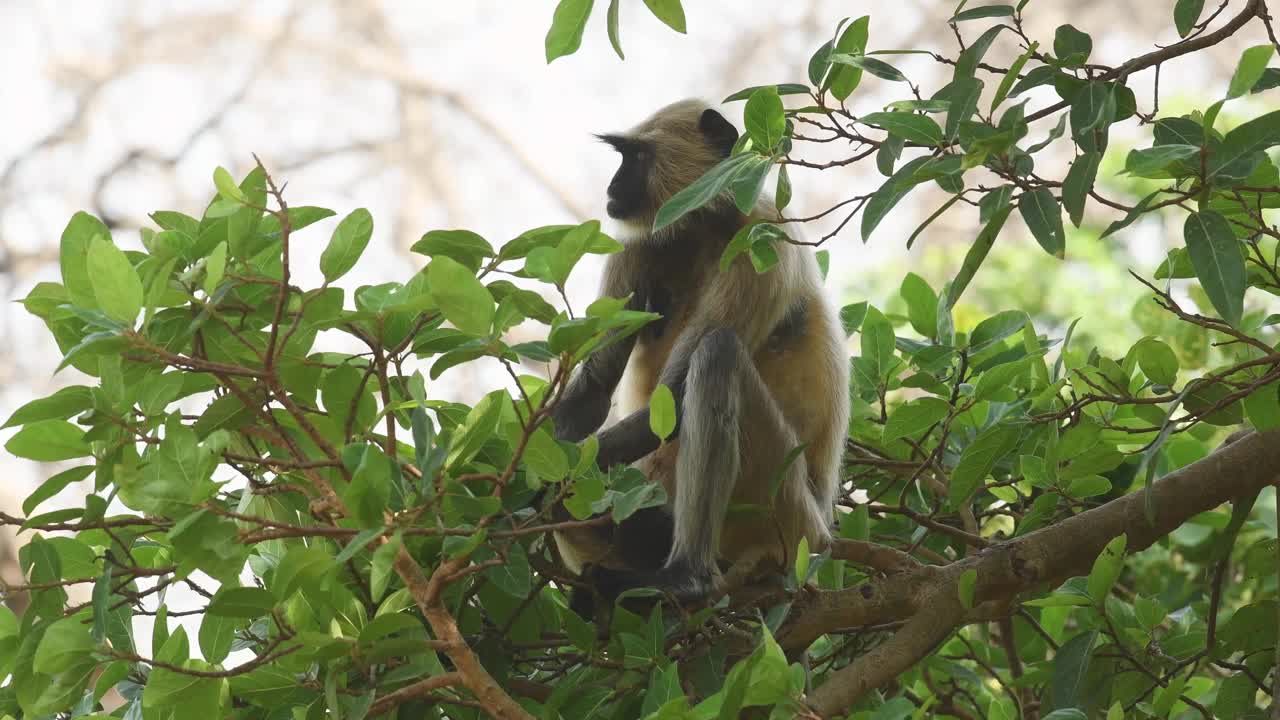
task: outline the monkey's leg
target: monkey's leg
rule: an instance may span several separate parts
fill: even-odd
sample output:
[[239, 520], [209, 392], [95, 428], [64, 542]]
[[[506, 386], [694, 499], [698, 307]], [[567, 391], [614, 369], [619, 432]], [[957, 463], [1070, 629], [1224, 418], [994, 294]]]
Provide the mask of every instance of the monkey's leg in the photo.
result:
[[674, 534], [672, 549], [663, 568], [653, 573], [604, 571], [594, 579], [607, 591], [619, 591], [634, 587], [657, 587], [684, 599], [702, 598], [713, 591], [726, 512], [732, 498], [776, 509], [779, 519], [735, 525], [729, 544], [744, 550], [763, 545], [777, 545], [780, 557], [786, 551], [777, 541], [792, 541], [796, 499], [810, 504], [806, 465], [802, 455], [786, 470], [776, 499], [770, 497], [769, 482], [787, 452], [799, 444], [758, 372], [747, 349], [734, 332], [722, 328], [705, 336], [690, 356], [680, 429], [680, 450], [677, 462], [673, 510]]

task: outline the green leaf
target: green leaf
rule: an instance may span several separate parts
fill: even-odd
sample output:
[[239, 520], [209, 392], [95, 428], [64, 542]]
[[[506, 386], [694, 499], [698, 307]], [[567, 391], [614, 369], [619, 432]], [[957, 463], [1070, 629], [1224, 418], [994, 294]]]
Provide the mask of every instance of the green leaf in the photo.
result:
[[977, 569], [970, 568], [962, 573], [959, 578], [957, 588], [960, 601], [962, 605], [965, 609], [972, 609], [974, 605], [975, 593], [977, 577]]
[[947, 23], [957, 23], [971, 20], [998, 17], [1010, 17], [1014, 15], [1014, 8], [1010, 5], [991, 5], [982, 7], [972, 8], [958, 13], [949, 19]]
[[1097, 152], [1086, 152], [1077, 158], [1072, 164], [1064, 180], [1062, 190], [1062, 203], [1065, 208], [1072, 223], [1076, 228], [1080, 227], [1088, 193], [1092, 190], [1102, 155]]
[[533, 587], [532, 574], [525, 549], [519, 543], [512, 543], [506, 550], [506, 561], [502, 565], [491, 567], [485, 570], [484, 576], [500, 589], [510, 595], [523, 599], [529, 595]]
[[391, 579], [395, 574], [393, 564], [397, 556], [402, 543], [401, 537], [398, 533], [387, 542], [381, 545], [374, 551], [370, 567], [370, 592], [374, 601], [380, 600], [385, 593]]
[[1238, 672], [1228, 677], [1219, 684], [1217, 693], [1213, 708], [1213, 715], [1220, 720], [1237, 720], [1245, 716], [1246, 712], [1255, 707], [1256, 685], [1246, 672]]
[[218, 244], [206, 259], [206, 274], [203, 285], [206, 295], [213, 295], [224, 276], [227, 257], [227, 245], [224, 240]]
[[990, 428], [979, 435], [963, 452], [953, 471], [950, 484], [948, 502], [950, 509], [958, 509], [972, 496], [1002, 457], [1012, 450], [1019, 436], [1017, 429], [1004, 425], [998, 425]]
[[33, 667], [36, 672], [48, 675], [54, 675], [67, 671], [84, 662], [95, 647], [89, 626], [79, 616], [56, 621], [47, 628], [35, 653]]
[[[848, 98], [860, 83], [863, 72], [861, 68], [841, 64], [830, 71], [823, 84], [836, 99], [843, 101]], [[865, 53], [868, 37], [870, 16], [862, 16], [851, 23], [844, 31], [835, 45], [834, 52], [845, 54], [858, 55]]]
[[1168, 171], [1170, 165], [1199, 155], [1201, 148], [1195, 145], [1179, 144], [1164, 144], [1149, 148], [1130, 151], [1125, 160], [1125, 172], [1138, 177], [1158, 179], [1171, 177]]
[[1087, 586], [1089, 594], [1097, 604], [1102, 605], [1118, 578], [1123, 568], [1127, 535], [1121, 534], [1109, 542], [1095, 560], [1088, 578]]
[[876, 307], [868, 307], [865, 317], [861, 325], [861, 351], [863, 360], [870, 364], [872, 374], [879, 381], [886, 378], [890, 369], [897, 361], [895, 355], [895, 344], [896, 340], [892, 325]]
[[1009, 92], [1028, 60], [1032, 57], [1039, 47], [1038, 41], [1033, 41], [1026, 51], [1016, 59], [1002, 79], [994, 95], [989, 110], [991, 114], [1008, 96]]
[[751, 153], [740, 153], [723, 160], [693, 183], [677, 193], [660, 208], [655, 218], [653, 231], [657, 232], [672, 224], [688, 213], [705, 205], [725, 190], [743, 168], [756, 156]]
[[[777, 88], [779, 95], [797, 95], [795, 94], [807, 95], [810, 91], [809, 86], [803, 84], [793, 83], [781, 83], [773, 86]], [[745, 88], [726, 97], [722, 102], [726, 103], [748, 99], [754, 92], [766, 86], [760, 85]]]
[[610, 0], [610, 4], [607, 13], [607, 34], [611, 45], [620, 59], [625, 60], [625, 56], [620, 43], [619, 22], [619, 12], [620, 0]]
[[794, 576], [797, 584], [801, 586], [808, 580], [808, 574], [810, 562], [810, 550], [807, 538], [802, 536], [798, 544], [795, 556]]
[[218, 166], [213, 173], [213, 180], [219, 195], [228, 200], [234, 201], [238, 203], [247, 203], [248, 199], [243, 190], [240, 188], [231, 175], [225, 168]]
[[263, 588], [249, 587], [222, 587], [210, 601], [206, 611], [207, 615], [234, 618], [257, 618], [268, 614], [274, 606], [275, 599], [271, 592]]
[[644, 0], [645, 4], [655, 17], [674, 30], [682, 34], [686, 32], [686, 21], [684, 11], [680, 0]]
[[345, 216], [335, 229], [327, 246], [320, 256], [320, 268], [326, 282], [332, 282], [344, 275], [352, 269], [365, 249], [370, 239], [373, 227], [372, 217], [367, 209], [360, 208]]
[[832, 53], [829, 58], [831, 63], [849, 66], [862, 69], [881, 79], [896, 82], [907, 82], [907, 78], [897, 69], [885, 62], [865, 55], [855, 55], [844, 53]]
[[1080, 696], [1090, 664], [1092, 647], [1097, 634], [1095, 630], [1076, 635], [1060, 647], [1054, 658], [1050, 688], [1050, 700], [1046, 709], [1052, 708], [1059, 710], [1072, 709], [1085, 705], [1085, 699]]
[[422, 238], [411, 247], [411, 251], [433, 257], [443, 255], [451, 258], [470, 269], [473, 273], [478, 272], [485, 259], [495, 257], [495, 253], [491, 245], [481, 236], [473, 232], [465, 230], [436, 230], [427, 232]]
[[1205, 0], [1177, 0], [1174, 10], [1175, 25], [1180, 37], [1186, 37], [1197, 23], [1204, 7]]
[[649, 408], [650, 412], [649, 417], [650, 430], [664, 442], [674, 432], [676, 424], [676, 411], [674, 398], [670, 389], [667, 385], [659, 383], [655, 387], [650, 399]]
[[83, 212], [77, 212], [68, 223], [61, 235], [59, 257], [62, 280], [72, 304], [86, 308], [93, 308], [97, 306], [87, 258], [91, 242], [95, 237], [110, 238], [110, 230], [96, 217]]
[[29, 515], [43, 502], [55, 496], [69, 485], [87, 478], [96, 469], [91, 465], [86, 465], [69, 469], [54, 475], [45, 481], [23, 501], [22, 509], [25, 514]]
[[492, 327], [495, 310], [495, 303], [492, 296], [476, 277], [474, 273], [465, 266], [446, 256], [437, 256], [427, 265], [427, 279], [431, 296], [447, 320], [460, 330], [471, 335], [488, 336]]
[[64, 420], [45, 420], [26, 425], [13, 436], [5, 445], [5, 449], [14, 456], [41, 462], [52, 462], [71, 459], [90, 455], [90, 447], [84, 439], [84, 430]]
[[1139, 341], [1135, 347], [1138, 364], [1144, 375], [1155, 384], [1166, 386], [1173, 386], [1176, 380], [1176, 376], [1179, 366], [1177, 357], [1172, 349], [1160, 339], [1149, 337]]
[[1213, 210], [1190, 214], [1184, 225], [1184, 238], [1189, 256], [1200, 283], [1221, 317], [1235, 327], [1239, 324], [1243, 310], [1243, 299], [1247, 283], [1244, 259], [1241, 253], [1240, 244], [1225, 217]]
[[886, 445], [901, 438], [914, 435], [943, 420], [951, 412], [951, 406], [943, 399], [931, 397], [923, 397], [911, 401], [895, 409], [886, 423], [882, 435], [882, 442]]
[[1025, 376], [1029, 363], [1024, 359], [995, 366], [981, 375], [975, 388], [973, 396], [973, 401], [980, 401], [989, 399], [1004, 389], [1008, 388], [1019, 375]]
[[756, 147], [763, 152], [769, 152], [780, 142], [785, 132], [785, 121], [784, 109], [776, 87], [772, 86], [765, 86], [754, 92], [745, 105], [744, 114], [744, 121], [747, 133]]
[[90, 388], [76, 385], [60, 389], [51, 396], [34, 400], [24, 405], [13, 413], [0, 429], [23, 425], [43, 420], [58, 419], [65, 419], [91, 408], [93, 404]]
[[[939, 303], [939, 316], [948, 313], [955, 305], [985, 259], [1012, 210], [1007, 204], [1002, 209], [995, 211], [990, 220], [983, 228], [966, 254], [960, 270], [952, 281], [950, 287], [943, 294], [944, 301]], [[939, 341], [950, 337], [950, 333], [939, 332], [938, 337]]]
[[[213, 720], [220, 717], [221, 698], [226, 679], [195, 676], [161, 668], [154, 668], [148, 678], [142, 697], [143, 706], [152, 711], [181, 706], [183, 707], [182, 717], [194, 720]], [[187, 666], [204, 671], [212, 669], [208, 664], [195, 660], [189, 660]]]
[[1055, 33], [1054, 48], [1054, 53], [1061, 62], [1068, 67], [1077, 67], [1084, 64], [1091, 53], [1093, 44], [1090, 36], [1069, 24], [1065, 24], [1058, 27]]
[[923, 336], [932, 339], [936, 333], [936, 323], [938, 298], [936, 294], [926, 281], [917, 274], [909, 272], [904, 278], [900, 287], [900, 294], [907, 303], [909, 320], [913, 328]]
[[104, 236], [95, 236], [90, 244], [87, 257], [87, 268], [97, 305], [109, 317], [127, 325], [132, 325], [143, 305], [143, 290], [141, 279], [125, 254]]
[[1275, 428], [1280, 426], [1280, 382], [1272, 382], [1259, 388], [1244, 399], [1243, 404], [1245, 413], [1253, 427], [1260, 432]]
[[1060, 260], [1065, 256], [1065, 233], [1059, 203], [1048, 188], [1041, 188], [1034, 191], [1023, 194], [1019, 200], [1019, 209], [1022, 217], [1035, 238], [1044, 250]]
[[927, 162], [927, 158], [917, 158], [905, 164], [877, 189], [864, 207], [860, 230], [863, 241], [867, 241], [876, 227], [890, 211], [919, 182], [913, 178], [917, 170]]
[[201, 619], [198, 635], [198, 640], [202, 655], [207, 662], [214, 663], [222, 663], [230, 653], [235, 639], [235, 631], [240, 627], [240, 622], [229, 618], [223, 618], [212, 616], [206, 616]]
[[868, 304], [865, 300], [842, 307], [840, 312], [840, 316], [846, 337], [851, 335], [860, 328], [867, 312]]
[[1024, 311], [1016, 310], [1008, 310], [989, 317], [980, 322], [969, 335], [969, 349], [971, 353], [979, 352], [994, 344], [1003, 340], [1024, 328], [1030, 320]]
[[1280, 110], [1270, 112], [1243, 123], [1228, 133], [1217, 148], [1211, 155], [1206, 169], [1209, 176], [1214, 176], [1242, 160], [1250, 157], [1280, 142]]
[[588, 19], [593, 8], [594, 0], [560, 0], [554, 12], [552, 24], [544, 40], [546, 61], [550, 63], [560, 57], [570, 55], [579, 49]]
[[1266, 44], [1250, 47], [1243, 52], [1231, 79], [1227, 95], [1228, 99], [1237, 98], [1250, 92], [1255, 85], [1262, 77], [1267, 64], [1270, 60], [1274, 49], [1272, 45]]
[[943, 129], [928, 116], [905, 112], [876, 112], [862, 116], [859, 121], [866, 124], [878, 126], [892, 134], [909, 141], [928, 146], [936, 146], [943, 141]]

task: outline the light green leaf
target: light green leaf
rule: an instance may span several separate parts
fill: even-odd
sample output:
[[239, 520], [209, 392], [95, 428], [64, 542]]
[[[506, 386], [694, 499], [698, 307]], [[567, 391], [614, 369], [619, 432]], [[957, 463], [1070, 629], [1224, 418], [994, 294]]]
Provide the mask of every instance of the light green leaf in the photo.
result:
[[588, 19], [593, 8], [594, 0], [560, 0], [554, 12], [552, 23], [544, 41], [547, 64], [560, 57], [570, 55], [579, 49]]
[[335, 229], [328, 245], [322, 253], [320, 260], [320, 267], [326, 282], [332, 282], [344, 275], [352, 269], [365, 249], [371, 236], [373, 225], [372, 217], [367, 209], [361, 208], [347, 214]]
[[213, 176], [213, 180], [218, 192], [223, 198], [240, 203], [244, 203], [248, 202], [248, 198], [235, 181], [229, 172], [224, 168], [220, 166], [215, 169]]
[[686, 32], [686, 21], [684, 11], [680, 0], [644, 0], [645, 4], [653, 14], [657, 18], [674, 30], [682, 34]]
[[649, 407], [650, 411], [649, 420], [650, 428], [655, 435], [664, 441], [674, 432], [677, 418], [674, 398], [670, 389], [667, 385], [659, 383], [655, 388], [651, 396]]
[[758, 150], [769, 152], [779, 143], [785, 132], [785, 121], [784, 109], [777, 88], [773, 86], [765, 86], [755, 91], [746, 103], [744, 110], [744, 122], [747, 133]]
[[5, 449], [14, 456], [41, 462], [52, 462], [88, 456], [90, 452], [90, 448], [83, 438], [85, 430], [63, 420], [44, 420], [26, 425], [13, 436], [5, 445]]
[[1243, 52], [1229, 84], [1227, 99], [1237, 98], [1248, 93], [1261, 78], [1274, 50], [1273, 46], [1268, 44], [1249, 47]]
[[1110, 541], [1095, 560], [1088, 578], [1088, 593], [1100, 606], [1113, 587], [1123, 568], [1127, 535], [1121, 534]]
[[224, 241], [219, 243], [205, 260], [206, 275], [203, 284], [206, 295], [212, 295], [223, 278], [227, 259], [227, 245]]
[[943, 420], [951, 410], [951, 406], [943, 399], [931, 397], [923, 397], [911, 401], [897, 408], [891, 413], [882, 433], [882, 442], [888, 444], [898, 439], [916, 434]]
[[487, 336], [491, 329], [495, 311], [495, 303], [492, 296], [469, 268], [446, 256], [437, 256], [427, 266], [427, 277], [429, 290], [433, 299], [447, 320], [460, 330], [473, 335]]
[[974, 605], [975, 594], [977, 575], [976, 569], [970, 568], [962, 573], [958, 580], [958, 591], [960, 602], [965, 609], [972, 609]]
[[141, 279], [125, 254], [104, 236], [95, 236], [88, 249], [87, 267], [97, 305], [111, 318], [127, 325], [132, 325], [143, 305], [144, 294]]

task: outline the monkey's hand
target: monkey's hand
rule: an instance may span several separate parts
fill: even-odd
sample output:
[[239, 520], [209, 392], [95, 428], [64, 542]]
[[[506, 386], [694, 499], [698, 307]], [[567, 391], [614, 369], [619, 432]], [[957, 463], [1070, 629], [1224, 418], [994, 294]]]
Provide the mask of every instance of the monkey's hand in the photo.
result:
[[610, 404], [610, 394], [595, 388], [587, 379], [569, 384], [563, 395], [552, 410], [551, 417], [555, 425], [555, 432], [557, 439], [572, 442], [580, 442], [602, 425], [607, 417]]

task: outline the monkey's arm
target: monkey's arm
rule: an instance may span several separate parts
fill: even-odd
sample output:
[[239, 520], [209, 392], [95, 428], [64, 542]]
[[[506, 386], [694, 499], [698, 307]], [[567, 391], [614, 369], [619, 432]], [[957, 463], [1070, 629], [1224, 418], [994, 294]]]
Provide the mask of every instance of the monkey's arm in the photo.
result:
[[577, 443], [599, 428], [608, 415], [611, 396], [622, 376], [635, 343], [635, 334], [590, 355], [571, 380], [552, 412], [558, 439]]
[[[690, 360], [705, 337], [719, 329], [732, 330], [752, 354], [761, 347], [786, 311], [793, 292], [788, 264], [794, 257], [783, 248], [781, 264], [765, 275], [757, 275], [745, 257], [740, 258], [728, 269], [718, 274], [699, 302], [698, 308], [674, 345], [658, 381], [671, 389], [675, 404], [677, 425], [675, 433], [679, 431]], [[601, 433], [597, 465], [604, 470], [615, 464], [629, 464], [656, 450], [661, 441], [650, 429], [648, 407], [634, 412]]]
[[[567, 386], [552, 412], [557, 439], [573, 442], [579, 442], [598, 429], [606, 419], [612, 395], [622, 377], [637, 339], [634, 335], [612, 343], [592, 354], [585, 360]], [[645, 293], [639, 291], [636, 282], [628, 276], [626, 259], [614, 255], [606, 264], [602, 280], [601, 295], [615, 297], [632, 296], [625, 309], [632, 310], [643, 310], [646, 303]]]

